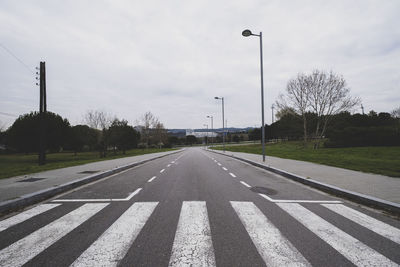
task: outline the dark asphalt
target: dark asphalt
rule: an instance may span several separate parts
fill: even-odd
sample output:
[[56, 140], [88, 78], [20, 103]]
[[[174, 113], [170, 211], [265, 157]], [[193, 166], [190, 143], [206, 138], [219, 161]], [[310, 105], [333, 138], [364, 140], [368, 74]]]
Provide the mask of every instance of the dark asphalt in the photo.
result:
[[[373, 210], [364, 208], [288, 180], [284, 178], [228, 157], [211, 153], [199, 148], [191, 148], [180, 153], [164, 157], [77, 189], [46, 202], [60, 205], [1, 231], [2, 221], [0, 221], [0, 266], [17, 266], [21, 264], [28, 266], [69, 266], [86, 250], [136, 202], [159, 202], [133, 242], [122, 256], [112, 263], [121, 266], [168, 266], [170, 261], [183, 203], [189, 201], [205, 201], [212, 241], [211, 255], [214, 255], [216, 266], [266, 266], [265, 260], [259, 247], [253, 243], [251, 235], [229, 201], [248, 202], [253, 203], [305, 260], [308, 265], [317, 266], [344, 266], [384, 264], [395, 266], [400, 265], [400, 221]], [[275, 201], [283, 201], [297, 203], [344, 233], [362, 249], [366, 247], [378, 255], [364, 258], [364, 254], [346, 255], [332, 244], [323, 239], [279, 206]], [[59, 239], [35, 254], [20, 252], [25, 249], [33, 251], [38, 242], [30, 244], [29, 235], [88, 203], [110, 203], [108, 205]], [[343, 205], [393, 227], [397, 228], [391, 239], [343, 216], [317, 203], [308, 203], [304, 201], [343, 201], [334, 205]], [[9, 253], [14, 243], [26, 239], [14, 253]], [[139, 188], [142, 190], [128, 200], [120, 200], [128, 197]], [[107, 264], [93, 257], [95, 265]], [[265, 193], [272, 201], [260, 196], [258, 192]], [[115, 247], [115, 242], [108, 242], [105, 246]], [[199, 237], [195, 236], [186, 236], [189, 241]], [[264, 225], [256, 225], [254, 229], [262, 229]], [[191, 248], [193, 257], [199, 252]], [[345, 237], [336, 242], [347, 242]], [[111, 253], [119, 253], [110, 248]], [[10, 262], [10, 257], [18, 260]], [[147, 181], [156, 175], [152, 182]], [[184, 261], [177, 265], [184, 266]], [[353, 245], [348, 251], [352, 253]], [[270, 238], [264, 238], [266, 243]], [[198, 243], [200, 250], [202, 243]]]

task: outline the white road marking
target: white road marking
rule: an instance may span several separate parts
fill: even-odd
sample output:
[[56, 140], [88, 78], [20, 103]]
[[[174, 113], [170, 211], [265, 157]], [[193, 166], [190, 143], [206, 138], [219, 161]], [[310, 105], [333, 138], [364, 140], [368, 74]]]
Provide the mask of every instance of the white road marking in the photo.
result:
[[342, 216], [359, 224], [366, 228], [379, 234], [397, 243], [400, 243], [400, 229], [394, 227], [388, 224], [382, 222], [374, 218], [355, 210], [343, 205], [321, 204], [325, 207], [337, 213]]
[[172, 161], [171, 164], [174, 164], [175, 162], [176, 161]]
[[163, 169], [159, 172], [162, 173], [166, 170], [164, 169]]
[[104, 203], [89, 204], [85, 204], [60, 218], [34, 232], [22, 239], [14, 243], [0, 251], [0, 266], [21, 266], [30, 260], [50, 246], [84, 222], [109, 204]]
[[138, 188], [127, 197], [122, 199], [116, 199], [118, 198], [112, 199], [57, 199], [51, 201], [53, 202], [115, 202], [124, 201], [128, 201], [142, 190], [142, 188]]
[[167, 167], [170, 167], [171, 165], [172, 164], [168, 164]]
[[145, 224], [159, 202], [136, 202], [115, 221], [92, 245], [77, 258], [71, 266], [117, 266], [118, 264], [124, 257]]
[[276, 203], [323, 203], [340, 204], [344, 202], [332, 200], [277, 200], [273, 199], [268, 196], [264, 194], [259, 193], [260, 196], [266, 199], [271, 202]]
[[226, 171], [228, 170], [228, 169], [224, 167], [221, 168]]
[[320, 238], [323, 240], [339, 252], [357, 266], [397, 266], [397, 264], [379, 253], [361, 242], [323, 219], [307, 209], [296, 203], [278, 203], [277, 205], [287, 212]]
[[169, 266], [216, 266], [215, 258], [212, 244], [211, 233], [207, 211], [206, 202], [202, 201], [184, 201], [182, 205], [181, 211], [173, 245]]
[[25, 221], [35, 216], [45, 212], [56, 207], [60, 205], [61, 204], [42, 204], [31, 209], [27, 210], [12, 217], [6, 219], [2, 221], [0, 221], [0, 232], [5, 230], [10, 227]]
[[229, 173], [231, 176], [235, 178], [237, 176], [235, 174], [231, 173]]
[[250, 185], [243, 181], [240, 181], [240, 183], [249, 188], [252, 187]]
[[157, 176], [154, 176], [148, 180], [148, 182], [152, 182], [156, 177]]
[[252, 202], [241, 202], [231, 201], [230, 203], [236, 212], [257, 249], [267, 266], [311, 266], [310, 264], [301, 254], [282, 234]]
[[215, 163], [217, 163], [217, 160], [214, 160]]
[[221, 163], [217, 163], [218, 167], [219, 166], [223, 165]]

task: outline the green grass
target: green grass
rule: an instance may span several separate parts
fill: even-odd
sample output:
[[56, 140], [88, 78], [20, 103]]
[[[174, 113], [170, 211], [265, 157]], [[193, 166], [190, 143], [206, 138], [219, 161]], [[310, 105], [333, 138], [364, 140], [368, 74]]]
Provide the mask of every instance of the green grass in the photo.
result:
[[[268, 144], [266, 147], [266, 154], [270, 156], [312, 162], [326, 165], [344, 168], [359, 171], [384, 175], [394, 177], [400, 177], [400, 147], [362, 147], [340, 148], [321, 148], [314, 150], [311, 145], [304, 147], [301, 142], [282, 142], [284, 143]], [[257, 144], [252, 145], [234, 146], [227, 146], [226, 150], [237, 152], [243, 152], [257, 154], [262, 154], [262, 150], [261, 145]], [[222, 148], [218, 146], [217, 150], [222, 150]]]
[[47, 165], [38, 166], [38, 154], [22, 154], [0, 155], [0, 179], [10, 177], [49, 170], [73, 166], [99, 161], [112, 159], [146, 154], [151, 153], [161, 152], [175, 150], [173, 149], [134, 149], [132, 150], [128, 150], [125, 155], [121, 152], [114, 155], [113, 152], [108, 153], [106, 158], [99, 158], [99, 152], [86, 152], [78, 153], [75, 157], [73, 152], [54, 153], [48, 154], [46, 156]]

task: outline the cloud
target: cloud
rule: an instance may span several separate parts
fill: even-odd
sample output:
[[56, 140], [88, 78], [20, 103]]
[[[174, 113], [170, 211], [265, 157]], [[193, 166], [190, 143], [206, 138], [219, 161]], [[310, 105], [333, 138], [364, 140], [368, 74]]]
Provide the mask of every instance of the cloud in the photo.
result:
[[[43, 1], [1, 1], [0, 6], [0, 41], [33, 69], [42, 60], [46, 61], [47, 73], [48, 103], [49, 109], [69, 119], [72, 124], [80, 123], [86, 110], [101, 109], [133, 122], [149, 109], [170, 128], [197, 128], [208, 122], [205, 115], [215, 115], [215, 127], [220, 127], [221, 108], [219, 102], [214, 100], [213, 96], [224, 96], [226, 100], [226, 117], [230, 126], [249, 126], [260, 125], [260, 79], [258, 38], [243, 38], [240, 32], [247, 27], [255, 32], [263, 31], [263, 36], [266, 113], [267, 123], [271, 121], [271, 106], [280, 92], [284, 90], [287, 81], [299, 72], [309, 72], [316, 68], [331, 70], [344, 76], [354, 94], [361, 97], [366, 108], [378, 111], [388, 111], [398, 106], [400, 47], [400, 19], [397, 13], [400, 7], [399, 1], [322, 1], [191, 1]], [[16, 114], [25, 113], [38, 108], [38, 89], [34, 84], [34, 77], [19, 63], [0, 48], [1, 85], [0, 98], [0, 111]]]

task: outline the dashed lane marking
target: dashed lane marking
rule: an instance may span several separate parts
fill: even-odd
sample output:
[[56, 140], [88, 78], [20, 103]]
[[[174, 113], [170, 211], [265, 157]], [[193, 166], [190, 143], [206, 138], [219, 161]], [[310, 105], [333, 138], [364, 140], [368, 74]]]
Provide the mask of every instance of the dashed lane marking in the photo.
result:
[[240, 183], [249, 188], [252, 187], [250, 185], [243, 181], [240, 181]]
[[228, 169], [224, 167], [221, 168], [226, 171], [228, 170]]
[[156, 177], [157, 176], [154, 176], [148, 180], [148, 182], [152, 182]]
[[231, 173], [229, 173], [231, 176], [235, 178], [237, 176], [235, 174]]
[[164, 169], [163, 169], [159, 172], [162, 173], [166, 170]]

